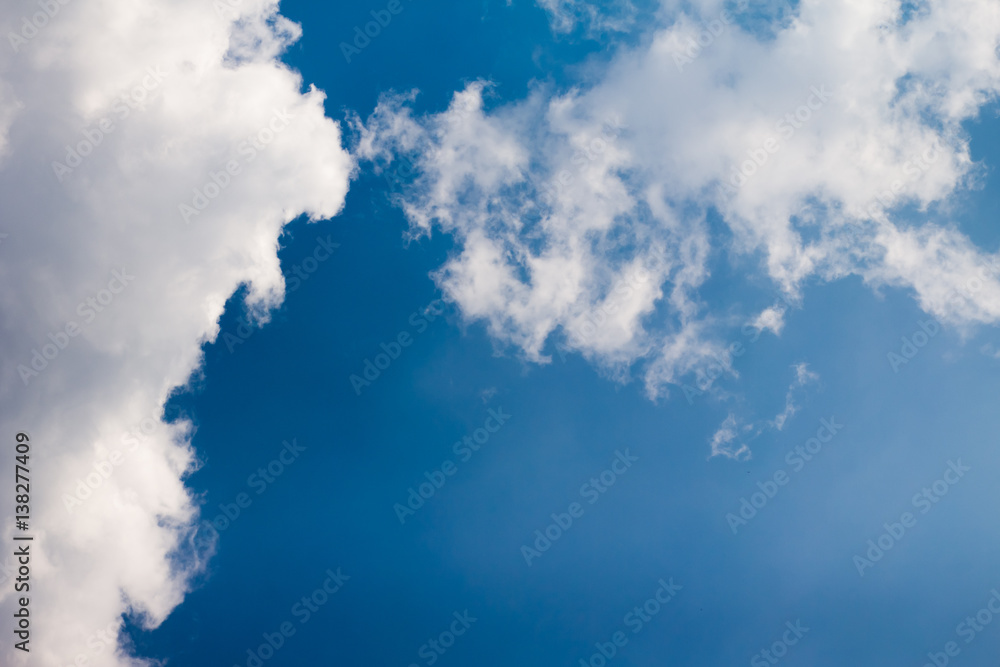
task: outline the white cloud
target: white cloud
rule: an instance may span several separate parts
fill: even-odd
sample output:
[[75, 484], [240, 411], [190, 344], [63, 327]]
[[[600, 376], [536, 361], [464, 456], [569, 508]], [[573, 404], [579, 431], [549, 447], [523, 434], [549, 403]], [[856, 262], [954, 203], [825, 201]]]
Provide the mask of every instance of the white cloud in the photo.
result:
[[[455, 235], [459, 249], [435, 275], [441, 287], [469, 319], [485, 322], [494, 338], [521, 350], [527, 358], [544, 363], [549, 342], [576, 349], [621, 379], [640, 367], [650, 396], [661, 396], [684, 376], [710, 364], [729, 365], [719, 328], [733, 313], [727, 305], [710, 312], [700, 294], [714, 261], [759, 262], [783, 302], [800, 305], [802, 285], [809, 279], [834, 280], [854, 273], [871, 285], [909, 288], [924, 309], [948, 324], [964, 326], [1000, 320], [1000, 283], [991, 257], [933, 211], [975, 181], [977, 174], [961, 126], [1000, 90], [1000, 6], [969, 0], [932, 3], [908, 15], [898, 2], [801, 2], [795, 15], [776, 7], [755, 14], [734, 12], [727, 27], [716, 29], [726, 4], [707, 0], [684, 5], [663, 1], [657, 24], [633, 46], [618, 48], [607, 65], [586, 67], [578, 86], [561, 92], [539, 84], [526, 99], [483, 111], [481, 82], [459, 93], [452, 108], [438, 116], [414, 117], [403, 100], [386, 99], [366, 124], [366, 152], [383, 160], [395, 151], [412, 153], [421, 173], [401, 202], [416, 231], [429, 233], [434, 227]], [[616, 312], [603, 312], [615, 289], [637, 266], [649, 273], [649, 282], [624, 290]], [[730, 238], [712, 242], [705, 216], [713, 208], [723, 215]], [[760, 314], [758, 326], [778, 334], [786, 310], [777, 306]], [[900, 205], [914, 205], [922, 214], [900, 221]], [[582, 322], [605, 322], [589, 336], [578, 335]], [[459, 115], [454, 107], [464, 99], [472, 111]], [[769, 27], [758, 20], [764, 14], [778, 18]]]
[[[740, 431], [746, 431], [746, 427], [742, 428], [736, 416], [730, 413], [710, 439], [710, 445], [711, 451], [710, 458], [717, 456], [722, 456], [739, 461], [748, 460], [751, 456], [751, 452], [748, 446], [741, 441]], [[738, 441], [738, 446], [733, 444]]]
[[784, 326], [784, 319], [785, 309], [777, 306], [772, 306], [763, 310], [755, 319], [752, 324], [753, 328], [760, 330], [768, 330], [779, 336]]
[[819, 375], [809, 370], [807, 364], [803, 363], [799, 363], [794, 366], [796, 377], [790, 385], [787, 391], [784, 410], [769, 421], [769, 425], [778, 430], [782, 430], [787, 420], [796, 414], [799, 408], [795, 401], [796, 395], [801, 388], [811, 383], [819, 380]]
[[[145, 627], [156, 626], [182, 599], [210, 544], [193, 543], [198, 507], [182, 480], [198, 466], [187, 423], [159, 424], [133, 453], [123, 445], [123, 435], [160, 416], [170, 390], [185, 383], [201, 362], [201, 342], [214, 338], [225, 301], [241, 283], [250, 283], [249, 300], [258, 310], [280, 303], [284, 287], [276, 252], [282, 225], [304, 213], [315, 220], [333, 217], [342, 206], [354, 163], [342, 149], [339, 125], [324, 117], [322, 92], [302, 89], [300, 77], [275, 59], [299, 33], [299, 27], [276, 15], [276, 2], [265, 0], [209, 3], [192, 0], [130, 2], [71, 0], [34, 32], [23, 27], [21, 3], [7, 3], [0, 12], [4, 41], [0, 57], [0, 196], [5, 204], [0, 248], [0, 307], [6, 363], [0, 375], [0, 429], [9, 440], [20, 429], [31, 433], [32, 631], [31, 666], [63, 667], [84, 656], [93, 667], [144, 664], [128, 655], [88, 649], [87, 637], [120, 623], [122, 612], [132, 612]], [[117, 449], [124, 459], [85, 501], [69, 511], [64, 500]], [[7, 666], [29, 664], [28, 656], [5, 642], [1, 662]], [[3, 614], [10, 619], [14, 602], [9, 585], [2, 586]], [[179, 208], [182, 203], [199, 210], [186, 225]], [[10, 455], [0, 463], [5, 479], [14, 477]]]
[[709, 441], [711, 452], [709, 458], [721, 456], [736, 460], [743, 460], [751, 458], [752, 454], [750, 443], [768, 431], [775, 430], [782, 431], [785, 425], [800, 409], [795, 400], [802, 388], [819, 380], [819, 375], [809, 370], [807, 363], [794, 364], [795, 377], [787, 389], [784, 409], [772, 419], [760, 423], [752, 420], [748, 422], [731, 411]]

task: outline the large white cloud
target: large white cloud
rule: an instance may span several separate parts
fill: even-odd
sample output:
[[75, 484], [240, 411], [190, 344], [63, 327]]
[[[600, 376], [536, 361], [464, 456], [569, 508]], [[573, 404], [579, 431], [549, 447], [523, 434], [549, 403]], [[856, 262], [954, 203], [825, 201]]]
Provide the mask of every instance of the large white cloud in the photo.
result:
[[[303, 214], [314, 220], [329, 218], [341, 209], [354, 164], [341, 147], [340, 127], [324, 116], [322, 92], [303, 88], [301, 78], [276, 59], [301, 30], [277, 14], [277, 3], [269, 0], [149, 0], [139, 3], [110, 0], [46, 0], [3, 4], [0, 14], [3, 42], [0, 46], [0, 198], [3, 202], [0, 249], [0, 313], [4, 358], [0, 382], [0, 433], [7, 444], [22, 429], [31, 434], [31, 653], [10, 649], [10, 626], [14, 606], [8, 569], [1, 589], [5, 642], [0, 664], [63, 667], [84, 656], [92, 666], [143, 664], [99, 639], [116, 636], [123, 612], [132, 612], [146, 626], [155, 626], [183, 599], [191, 576], [211, 550], [211, 542], [193, 539], [198, 507], [182, 480], [198, 466], [186, 423], [163, 424], [162, 407], [172, 388], [184, 384], [200, 362], [201, 342], [215, 337], [224, 303], [241, 283], [249, 283], [250, 305], [264, 309], [281, 301], [284, 286], [276, 251], [283, 224]], [[5, 446], [0, 469], [5, 480], [13, 478], [13, 446]], [[15, 527], [3, 525], [6, 545]]]
[[[862, 0], [835, 3], [804, 0], [793, 11], [786, 4], [701, 2], [662, 2], [656, 24], [633, 45], [619, 48], [604, 67], [588, 67], [574, 89], [557, 91], [540, 84], [527, 99], [483, 111], [485, 84], [476, 82], [457, 94], [451, 108], [439, 115], [412, 117], [406, 98], [387, 97], [359, 128], [358, 156], [383, 168], [398, 153], [411, 154], [418, 174], [400, 200], [416, 231], [439, 229], [457, 236], [459, 248], [436, 275], [440, 285], [470, 319], [484, 321], [494, 337], [543, 362], [547, 343], [575, 348], [621, 378], [639, 361], [649, 395], [658, 396], [712, 365], [728, 367], [729, 354], [718, 325], [732, 323], [732, 303], [710, 312], [700, 294], [715, 261], [758, 262], [775, 287], [776, 302], [799, 306], [804, 281], [858, 275], [870, 284], [911, 288], [924, 310], [955, 326], [1000, 320], [1000, 287], [995, 256], [975, 246], [947, 220], [928, 216], [928, 210], [969, 187], [978, 175], [960, 125], [996, 96], [1000, 82], [1000, 5], [971, 0], [920, 3]], [[785, 304], [740, 316], [778, 333]], [[722, 215], [728, 231], [722, 245], [707, 221], [713, 209]], [[546, 3], [557, 25], [570, 6], [579, 15], [580, 3]], [[901, 216], [905, 206], [923, 213]]]

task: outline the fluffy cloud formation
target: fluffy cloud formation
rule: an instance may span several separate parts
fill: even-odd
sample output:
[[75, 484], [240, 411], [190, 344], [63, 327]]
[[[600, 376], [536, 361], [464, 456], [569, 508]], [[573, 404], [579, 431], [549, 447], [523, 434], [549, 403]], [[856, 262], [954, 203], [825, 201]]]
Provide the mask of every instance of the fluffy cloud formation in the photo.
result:
[[[565, 92], [538, 85], [528, 98], [484, 111], [485, 82], [471, 84], [440, 114], [414, 118], [405, 97], [387, 97], [359, 128], [358, 156], [386, 169], [394, 154], [411, 154], [419, 170], [399, 201], [418, 234], [437, 228], [456, 237], [459, 248], [435, 276], [440, 286], [470, 320], [485, 322], [493, 336], [536, 361], [547, 361], [546, 346], [553, 343], [577, 350], [618, 378], [640, 367], [649, 395], [656, 397], [712, 366], [731, 372], [728, 349], [718, 331], [732, 324], [733, 308], [709, 312], [701, 294], [716, 262], [759, 266], [775, 288], [775, 306], [737, 315], [757, 328], [779, 334], [787, 306], [799, 307], [804, 281], [858, 275], [871, 285], [909, 288], [925, 311], [954, 326], [1000, 321], [1000, 288], [995, 260], [947, 222], [934, 217], [935, 207], [972, 184], [977, 174], [960, 124], [996, 96], [1000, 82], [1000, 5], [968, 0], [913, 4], [887, 0], [832, 3], [804, 0], [796, 8], [704, 0], [693, 3], [662, 2], [656, 24], [632, 46], [620, 48], [603, 69], [587, 68], [584, 82]], [[723, 234], [711, 227], [715, 213], [725, 222]], [[557, 13], [565, 3], [544, 3]]]
[[[124, 612], [146, 627], [156, 626], [181, 600], [213, 544], [195, 535], [198, 507], [183, 481], [198, 465], [188, 422], [163, 422], [163, 406], [172, 388], [186, 383], [201, 361], [201, 343], [214, 339], [225, 302], [240, 284], [249, 284], [249, 304], [260, 312], [281, 302], [284, 288], [277, 252], [282, 225], [303, 214], [317, 221], [340, 211], [354, 166], [341, 146], [340, 127], [324, 116], [322, 91], [303, 89], [300, 77], [275, 59], [300, 33], [299, 27], [278, 15], [274, 0], [164, 1], [54, 0], [40, 3], [6, 3], [0, 13], [4, 42], [0, 51], [0, 196], [5, 204], [0, 230], [0, 309], [6, 362], [0, 374], [0, 430], [9, 443], [18, 430], [31, 435], [31, 654], [4, 647], [0, 664], [54, 667], [78, 663], [105, 667], [146, 664], [115, 645]], [[3, 567], [2, 612], [10, 620], [14, 607], [8, 568]], [[13, 479], [13, 455], [3, 456], [0, 472]], [[7, 545], [15, 526], [3, 526]]]

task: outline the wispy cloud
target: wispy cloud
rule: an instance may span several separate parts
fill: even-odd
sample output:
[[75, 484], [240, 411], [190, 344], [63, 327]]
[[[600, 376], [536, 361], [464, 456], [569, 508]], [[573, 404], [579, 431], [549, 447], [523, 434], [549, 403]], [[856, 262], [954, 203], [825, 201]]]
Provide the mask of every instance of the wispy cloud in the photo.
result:
[[709, 441], [711, 452], [710, 457], [723, 456], [738, 460], [743, 460], [751, 457], [750, 443], [765, 433], [774, 430], [781, 431], [789, 420], [800, 410], [796, 400], [803, 388], [819, 380], [819, 375], [809, 370], [806, 362], [793, 365], [795, 376], [786, 393], [784, 409], [772, 419], [759, 422], [752, 420], [747, 421], [731, 411]]
[[782, 430], [787, 420], [795, 414], [798, 410], [798, 406], [795, 402], [796, 395], [800, 389], [808, 384], [819, 380], [819, 375], [808, 370], [808, 365], [804, 363], [800, 363], [793, 366], [796, 374], [795, 379], [789, 387], [786, 395], [785, 406], [784, 410], [773, 419], [769, 421], [769, 424], [779, 431]]
[[[721, 456], [736, 460], [745, 460], [751, 458], [751, 452], [747, 444], [742, 442], [740, 431], [747, 428], [741, 425], [735, 414], [730, 413], [710, 439], [710, 445], [711, 451], [710, 458]], [[734, 446], [735, 441], [739, 444]]]

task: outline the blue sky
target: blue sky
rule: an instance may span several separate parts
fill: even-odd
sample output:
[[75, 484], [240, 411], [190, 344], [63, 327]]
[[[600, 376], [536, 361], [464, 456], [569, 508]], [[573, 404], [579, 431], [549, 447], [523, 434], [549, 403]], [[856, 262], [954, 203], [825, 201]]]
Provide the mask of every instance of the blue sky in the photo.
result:
[[[96, 49], [84, 27], [46, 28], [7, 57], [0, 78], [20, 105], [0, 102], [0, 182], [11, 212], [0, 228], [0, 261], [14, 288], [0, 300], [5, 330], [4, 424], [57, 444], [39, 456], [38, 529], [50, 593], [38, 593], [36, 650], [30, 657], [3, 646], [9, 664], [64, 666], [83, 655], [91, 665], [631, 665], [987, 665], [1000, 646], [997, 497], [1000, 366], [998, 257], [1000, 16], [958, 1], [916, 11], [892, 2], [844, 10], [811, 3], [739, 3], [415, 2], [328, 5], [262, 1], [211, 16], [184, 2], [177, 19], [204, 23], [190, 42], [160, 46], [144, 16], [127, 16], [134, 62], [166, 62], [170, 76], [65, 182], [51, 178], [50, 158], [92, 126], [133, 71], [53, 67], [45, 49]], [[31, 378], [18, 370], [120, 263], [139, 276], [83, 334]], [[178, 221], [177, 203], [190, 201], [279, 108], [294, 117], [189, 225]], [[152, 427], [84, 498], [76, 488], [147, 416]], [[348, 62], [342, 45], [379, 16], [387, 23]], [[64, 11], [102, 25], [105, 11], [78, 0]], [[799, 112], [795, 136], [781, 136], [774, 121]], [[718, 186], [741, 168], [747, 181], [727, 197]], [[73, 80], [65, 96], [32, 81]], [[875, 213], [857, 212], [903, 182]], [[14, 608], [4, 570], [3, 609]], [[16, 27], [29, 2], [4, 19]]]
[[[780, 339], [760, 339], [739, 362], [748, 410], [778, 412], [795, 362], [806, 360], [823, 380], [784, 434], [758, 438], [751, 461], [707, 460], [707, 441], [726, 409], [710, 399], [690, 405], [679, 395], [657, 406], [634, 385], [616, 387], [572, 355], [541, 369], [493, 356], [490, 340], [474, 327], [463, 334], [448, 314], [425, 331], [362, 396], [355, 396], [347, 377], [406, 325], [409, 315], [435, 296], [416, 256], [433, 249], [402, 249], [395, 236], [363, 233], [340, 225], [336, 231], [343, 252], [288, 301], [278, 318], [230, 354], [222, 343], [208, 347], [203, 389], [175, 401], [196, 416], [207, 465], [192, 480], [206, 491], [206, 513], [247, 489], [246, 476], [278, 454], [282, 440], [294, 437], [309, 449], [224, 533], [208, 579], [158, 631], [136, 640], [149, 654], [194, 664], [245, 663], [245, 650], [287, 619], [292, 603], [318, 586], [326, 567], [341, 566], [353, 579], [274, 659], [288, 665], [334, 659], [346, 664], [420, 664], [417, 648], [446, 628], [451, 612], [468, 608], [479, 620], [440, 664], [575, 664], [621, 628], [624, 614], [653, 595], [659, 578], [673, 577], [684, 589], [614, 660], [633, 665], [744, 663], [780, 636], [785, 622], [800, 619], [811, 631], [786, 659], [792, 664], [914, 664], [955, 637], [954, 626], [984, 606], [994, 586], [997, 543], [986, 508], [993, 498], [996, 372], [953, 336], [943, 332], [895, 375], [885, 355], [925, 317], [904, 293], [879, 299], [851, 280], [809, 291], [806, 299], [816, 315], [794, 315]], [[910, 499], [959, 459], [973, 470], [862, 578], [851, 560], [904, 511], [919, 512]], [[542, 556], [527, 567], [519, 548], [572, 502], [588, 503], [578, 490], [625, 448], [640, 459]], [[391, 507], [449, 457], [459, 471], [403, 526]], [[735, 536], [725, 517], [780, 469], [791, 481]], [[451, 444], [481, 426], [490, 407], [502, 407], [512, 418], [465, 464], [454, 455]], [[845, 428], [797, 473], [784, 457], [832, 416]], [[369, 299], [387, 275], [377, 266], [394, 266], [393, 283], [413, 286], [380, 303], [381, 314], [373, 317], [366, 298], [344, 284], [366, 285]], [[998, 643], [989, 629], [963, 650], [965, 664], [983, 664]], [[233, 443], [240, 443], [237, 461], [228, 459]]]
[[[897, 374], [885, 357], [926, 318], [901, 289], [877, 297], [855, 280], [810, 288], [779, 339], [752, 340], [736, 326], [726, 333], [748, 347], [731, 389], [750, 413], [779, 413], [796, 363], [806, 362], [821, 378], [787, 432], [759, 437], [751, 462], [706, 461], [706, 442], [726, 412], [720, 402], [698, 396], [690, 406], [680, 392], [656, 405], [633, 383], [621, 387], [600, 377], [575, 354], [541, 368], [495, 354], [481, 326], [461, 327], [451, 309], [419, 335], [407, 318], [439, 296], [427, 275], [451, 249], [445, 236], [404, 245], [405, 220], [385, 203], [384, 181], [363, 174], [339, 219], [316, 228], [294, 225], [281, 257], [286, 270], [312, 249], [314, 237], [329, 231], [341, 245], [338, 255], [285, 304], [273, 322], [231, 352], [222, 341], [208, 347], [203, 388], [175, 400], [195, 415], [208, 464], [192, 481], [203, 481], [209, 514], [245, 488], [245, 475], [277, 454], [282, 440], [296, 436], [310, 451], [222, 537], [211, 577], [147, 643], [149, 652], [199, 664], [246, 663], [246, 652], [288, 617], [293, 602], [317, 587], [327, 567], [341, 566], [351, 583], [273, 658], [279, 665], [336, 660], [343, 664], [429, 664], [417, 650], [446, 628], [452, 612], [468, 609], [479, 620], [440, 663], [575, 665], [621, 629], [631, 641], [614, 660], [626, 664], [743, 664], [782, 636], [785, 621], [801, 620], [811, 631], [786, 657], [789, 664], [918, 664], [927, 651], [941, 650], [960, 620], [984, 604], [996, 582], [991, 561], [998, 547], [982, 511], [998, 461], [991, 453], [991, 402], [998, 377], [970, 344], [945, 331]], [[541, 76], [571, 86], [567, 60], [600, 46], [553, 43], [543, 13], [534, 7], [422, 6], [413, 4], [349, 64], [337, 57], [336, 38], [314, 28], [284, 59], [323, 89], [345, 91], [327, 101], [327, 110], [371, 109], [383, 91], [418, 87], [432, 111], [464, 80], [482, 76], [497, 80], [497, 102], [522, 97], [528, 81]], [[860, 578], [852, 559], [908, 508], [912, 497], [959, 458], [974, 470], [887, 558]], [[584, 516], [529, 568], [519, 549], [574, 501], [583, 504]], [[348, 379], [402, 330], [414, 334], [414, 343], [358, 397]], [[790, 471], [790, 483], [734, 536], [725, 517], [778, 470]], [[456, 463], [457, 473], [402, 526], [392, 509], [447, 458]], [[636, 636], [621, 622], [627, 611], [653, 597], [660, 578], [674, 578], [683, 591]], [[306, 26], [360, 25], [364, 7], [318, 8], [287, 4], [283, 13]], [[783, 458], [833, 416], [845, 429], [797, 474]], [[626, 448], [640, 460], [593, 505], [578, 490]], [[512, 417], [467, 463], [453, 452], [452, 443], [473, 432], [497, 406]], [[965, 664], [980, 664], [999, 644], [988, 632], [963, 651]], [[221, 330], [234, 330], [241, 306], [231, 301]], [[731, 274], [716, 287], [727, 294], [744, 291]], [[550, 58], [544, 70], [530, 63], [533, 50]], [[991, 135], [988, 119], [975, 128], [987, 144]], [[238, 460], [227, 457], [233, 442], [242, 443]], [[971, 230], [989, 213], [969, 214]]]

